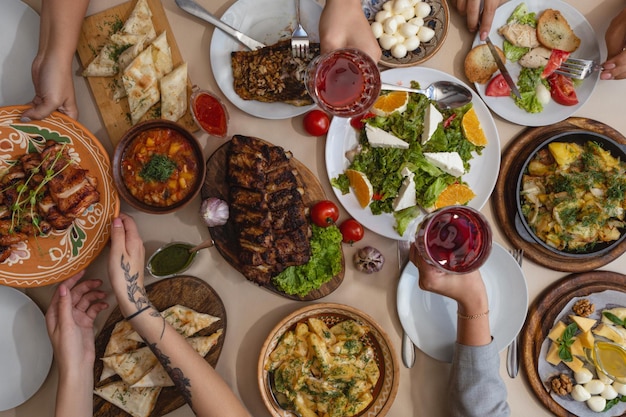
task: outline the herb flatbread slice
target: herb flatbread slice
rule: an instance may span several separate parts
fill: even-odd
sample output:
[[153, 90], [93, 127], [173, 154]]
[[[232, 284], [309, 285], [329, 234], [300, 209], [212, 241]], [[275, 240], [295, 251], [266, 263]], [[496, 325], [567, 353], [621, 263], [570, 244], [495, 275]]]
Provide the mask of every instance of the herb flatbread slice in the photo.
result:
[[95, 389], [94, 393], [109, 402], [120, 408], [134, 417], [148, 417], [156, 405], [158, 395], [161, 391], [161, 387], [142, 388], [131, 388], [122, 381], [117, 381]]
[[127, 385], [132, 385], [136, 382], [158, 364], [157, 358], [147, 346], [129, 352], [121, 353], [101, 358], [104, 364], [114, 370], [122, 379]]
[[170, 46], [167, 41], [166, 31], [164, 31], [151, 43], [152, 51], [152, 56], [158, 79], [160, 79], [166, 74], [170, 73], [173, 68], [173, 63]]
[[185, 62], [177, 67], [171, 72], [167, 74], [160, 80], [161, 100], [161, 117], [168, 120], [175, 122], [185, 114], [187, 109], [187, 63]]
[[[210, 326], [214, 323], [220, 320], [220, 318], [209, 314], [196, 312], [195, 310], [181, 305], [174, 305], [162, 311], [161, 314], [164, 319], [177, 330], [177, 332], [187, 338], [193, 335], [201, 330]], [[135, 332], [128, 336], [129, 339], [138, 341], [142, 341], [141, 337]]]
[[[104, 356], [106, 357], [121, 353], [125, 353], [138, 349], [141, 343], [141, 340], [139, 341], [127, 338], [134, 332], [131, 324], [127, 320], [122, 320], [115, 325], [105, 349]], [[105, 363], [100, 378], [101, 381], [115, 375], [115, 370]]]
[[[138, 381], [132, 385], [132, 388], [141, 387], [167, 387], [175, 385], [168, 374], [160, 363], [154, 367]], [[202, 357], [206, 356], [213, 346], [215, 346], [223, 332], [223, 328], [218, 330], [209, 336], [204, 336], [188, 338], [186, 340], [194, 349]]]
[[85, 69], [82, 74], [85, 77], [108, 77], [116, 75], [119, 68], [115, 57], [118, 55], [119, 46], [109, 42], [104, 45], [98, 54], [89, 64]]
[[122, 78], [123, 84], [127, 94], [131, 114], [132, 124], [136, 124], [146, 113], [150, 108], [160, 100], [160, 91], [158, 87], [158, 83], [157, 72], [152, 57], [151, 47], [148, 47], [137, 56], [128, 67], [124, 70]]
[[152, 13], [146, 0], [138, 0], [137, 3], [124, 24], [121, 31], [122, 33], [146, 36], [151, 42], [156, 36], [156, 32], [151, 17], [152, 17]]

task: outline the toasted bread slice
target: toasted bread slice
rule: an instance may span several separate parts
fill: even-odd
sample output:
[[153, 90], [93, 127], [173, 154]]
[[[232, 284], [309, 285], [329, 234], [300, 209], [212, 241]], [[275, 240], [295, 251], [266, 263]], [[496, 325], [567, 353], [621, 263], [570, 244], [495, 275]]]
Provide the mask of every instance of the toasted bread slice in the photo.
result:
[[568, 22], [558, 10], [546, 9], [541, 15], [537, 22], [537, 36], [540, 43], [550, 49], [557, 49], [569, 52], [575, 51], [579, 46], [581, 41], [572, 30]]
[[[476, 83], [483, 84], [488, 82], [492, 76], [498, 69], [497, 65], [489, 49], [488, 45], [482, 44], [473, 48], [467, 55], [465, 59], [464, 66], [465, 74], [471, 83]], [[506, 58], [503, 51], [499, 47], [495, 46], [496, 49], [503, 63], [506, 63]]]

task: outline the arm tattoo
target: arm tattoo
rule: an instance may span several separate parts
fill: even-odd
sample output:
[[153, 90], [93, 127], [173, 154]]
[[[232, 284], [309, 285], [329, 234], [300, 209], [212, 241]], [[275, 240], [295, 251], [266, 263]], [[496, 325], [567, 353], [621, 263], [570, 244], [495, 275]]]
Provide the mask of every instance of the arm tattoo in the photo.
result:
[[186, 378], [180, 368], [173, 368], [170, 366], [171, 362], [169, 357], [161, 352], [155, 343], [148, 343], [148, 345], [170, 377], [178, 390], [189, 405], [193, 410], [192, 395], [190, 390], [191, 384], [190, 380]]
[[[135, 304], [138, 311], [144, 307], [151, 306], [150, 302], [144, 288], [138, 286], [137, 281], [138, 281], [139, 273], [131, 274], [130, 269], [131, 269], [130, 262], [124, 262], [124, 255], [122, 255], [120, 262], [121, 267], [124, 272], [124, 276], [127, 283], [127, 294], [128, 300]], [[157, 317], [161, 315], [156, 311], [150, 311], [150, 315]], [[161, 335], [161, 339], [165, 328], [165, 320], [163, 323], [163, 329]]]

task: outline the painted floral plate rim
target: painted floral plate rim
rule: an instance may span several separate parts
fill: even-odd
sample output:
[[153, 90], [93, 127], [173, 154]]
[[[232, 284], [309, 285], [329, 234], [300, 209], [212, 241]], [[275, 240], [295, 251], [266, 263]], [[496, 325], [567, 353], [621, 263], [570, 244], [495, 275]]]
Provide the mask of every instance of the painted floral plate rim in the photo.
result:
[[0, 176], [12, 158], [36, 150], [41, 150], [47, 140], [53, 140], [71, 145], [70, 154], [96, 178], [101, 201], [94, 204], [65, 231], [53, 231], [48, 236], [30, 239], [17, 245], [9, 258], [0, 264], [0, 284], [15, 287], [37, 287], [63, 281], [88, 266], [99, 254], [109, 240], [111, 220], [119, 214], [120, 204], [118, 194], [114, 187], [109, 156], [96, 137], [78, 122], [56, 111], [46, 119], [26, 122], [20, 121], [21, 115], [27, 106], [0, 107]]

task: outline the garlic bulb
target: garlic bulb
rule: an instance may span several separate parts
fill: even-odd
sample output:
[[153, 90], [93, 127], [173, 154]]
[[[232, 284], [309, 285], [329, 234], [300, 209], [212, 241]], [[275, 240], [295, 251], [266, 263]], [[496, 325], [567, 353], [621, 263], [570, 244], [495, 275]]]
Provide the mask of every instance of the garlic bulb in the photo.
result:
[[218, 198], [211, 197], [204, 200], [201, 204], [200, 213], [203, 220], [207, 226], [212, 227], [224, 225], [227, 221], [229, 217], [229, 206], [225, 201]]
[[369, 274], [380, 271], [384, 264], [384, 258], [381, 252], [374, 248], [369, 246], [360, 249], [355, 252], [354, 256], [354, 260], [355, 266], [359, 271], [364, 272]]

